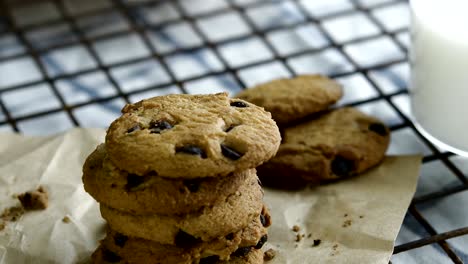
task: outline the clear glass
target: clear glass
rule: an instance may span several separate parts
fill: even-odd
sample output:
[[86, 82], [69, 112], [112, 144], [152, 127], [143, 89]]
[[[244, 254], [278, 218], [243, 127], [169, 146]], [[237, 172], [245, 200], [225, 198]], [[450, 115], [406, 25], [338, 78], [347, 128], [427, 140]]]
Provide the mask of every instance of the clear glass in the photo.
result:
[[468, 25], [468, 17], [466, 13], [468, 6], [468, 1], [464, 0], [411, 0], [412, 23], [411, 28], [411, 44], [410, 55], [411, 75], [410, 92], [413, 120], [418, 130], [428, 139], [439, 147], [463, 156], [468, 156], [468, 35], [467, 31]]

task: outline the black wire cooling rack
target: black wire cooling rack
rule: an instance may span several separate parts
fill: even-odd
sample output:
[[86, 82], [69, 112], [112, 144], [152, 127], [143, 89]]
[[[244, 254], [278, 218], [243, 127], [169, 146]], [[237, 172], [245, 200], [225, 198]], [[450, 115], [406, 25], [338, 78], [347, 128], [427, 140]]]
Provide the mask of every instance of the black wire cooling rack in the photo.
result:
[[[448, 239], [464, 237], [468, 234], [468, 225], [441, 231], [436, 229], [433, 222], [421, 213], [420, 206], [434, 203], [466, 191], [468, 187], [467, 178], [454, 160], [455, 155], [440, 150], [423, 137], [415, 128], [404, 108], [397, 102], [396, 98], [407, 97], [408, 91], [405, 84], [389, 92], [372, 74], [406, 62], [407, 44], [404, 40], [409, 34], [407, 24], [399, 28], [389, 28], [378, 15], [378, 11], [403, 5], [407, 7], [408, 2], [396, 0], [390, 1], [331, 1], [345, 3], [344, 8], [318, 14], [307, 9], [308, 1], [292, 0], [288, 1], [218, 0], [215, 8], [192, 13], [183, 4], [191, 0], [169, 1], [124, 1], [116, 0], [98, 1], [18, 1], [0, 0], [0, 38], [13, 37], [20, 48], [13, 52], [0, 52], [0, 117], [0, 125], [18, 132], [25, 132], [19, 123], [63, 112], [72, 126], [84, 126], [74, 111], [92, 104], [102, 104], [118, 99], [128, 104], [134, 95], [172, 87], [173, 91], [188, 94], [186, 84], [197, 80], [224, 75], [230, 76], [230, 81], [237, 84], [240, 90], [250, 85], [242, 76], [242, 72], [273, 63], [282, 67], [286, 75], [292, 76], [301, 73], [293, 62], [305, 56], [317, 56], [331, 50], [350, 64], [339, 70], [332, 68], [326, 73], [337, 79], [358, 74], [369, 84], [375, 96], [346, 103], [358, 107], [377, 102], [384, 102], [401, 122], [391, 124], [392, 134], [408, 129], [428, 150], [423, 159], [424, 165], [437, 162], [456, 178], [453, 183], [414, 198], [409, 208], [405, 221], [412, 221], [423, 230], [421, 236], [407, 240], [394, 248], [395, 255], [425, 247], [434, 246], [454, 263], [463, 263], [467, 253], [454, 248]], [[102, 73], [114, 92], [74, 103], [70, 103], [59, 87], [60, 81], [73, 79], [97, 72]], [[149, 60], [156, 61], [167, 75], [158, 83], [133, 90], [125, 88], [113, 73], [113, 69]], [[47, 85], [58, 103], [49, 109], [33, 111], [20, 115], [12, 113], [6, 95], [42, 84]], [[308, 25], [313, 25], [319, 34], [327, 40], [321, 45], [313, 45], [293, 51], [282, 52], [271, 37], [275, 32], [286, 32], [295, 30]], [[96, 43], [130, 35], [137, 38], [148, 52], [135, 56], [125, 56], [119, 61], [105, 60], [96, 50]], [[196, 53], [201, 50], [209, 50], [218, 62], [218, 67], [189, 76], [181, 76], [170, 63], [170, 59], [180, 55]], [[48, 54], [78, 45], [87, 52], [90, 62], [88, 67], [69, 72], [59, 69], [51, 70], [51, 62], [44, 59]], [[390, 57], [370, 65], [363, 63], [353, 55], [351, 47], [383, 39], [390, 42], [404, 56]], [[372, 24], [373, 32], [353, 39], [337, 39], [326, 26], [329, 21], [357, 15]], [[169, 43], [176, 47], [162, 50], [155, 46], [148, 32], [164, 32], [165, 28], [183, 23], [198, 40], [193, 45], [181, 45]], [[260, 43], [271, 56], [247, 62], [232, 62], [230, 57], [223, 53], [222, 47], [253, 38]], [[203, 29], [202, 21], [230, 14], [237, 18], [232, 21], [242, 23], [244, 29], [230, 37], [213, 37]], [[258, 15], [253, 10], [286, 4], [302, 18], [265, 26], [254, 19]], [[37, 70], [35, 78], [29, 78], [25, 70], [23, 81], [1, 83], [1, 79], [6, 79], [4, 65], [27, 57]], [[90, 34], [81, 22], [89, 18], [103, 18], [101, 22], [89, 25], [94, 31], [114, 21], [105, 19], [109, 13], [122, 17], [126, 26], [100, 34]], [[58, 39], [46, 39], [48, 45], [40, 45], [29, 34], [53, 27], [66, 28], [66, 33]], [[29, 14], [23, 10], [43, 12], [44, 5], [52, 11], [47, 19], [25, 23], [20, 20]], [[142, 10], [167, 9], [168, 17], [157, 17], [150, 21], [144, 18]], [[86, 6], [80, 12], [73, 12], [73, 6]], [[461, 204], [459, 210], [466, 211], [466, 205]], [[95, 5], [85, 5], [85, 2], [93, 2]], [[198, 1], [202, 6], [207, 2]], [[22, 71], [21, 63], [17, 71]]]

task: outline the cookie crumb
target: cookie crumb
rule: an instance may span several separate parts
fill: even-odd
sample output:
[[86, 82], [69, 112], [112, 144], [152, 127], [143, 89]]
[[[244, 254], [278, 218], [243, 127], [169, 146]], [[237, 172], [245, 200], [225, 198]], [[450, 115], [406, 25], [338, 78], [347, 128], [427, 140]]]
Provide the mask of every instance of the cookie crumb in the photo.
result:
[[302, 234], [302, 238], [306, 237], [305, 236], [305, 234]]
[[295, 248], [298, 248], [298, 244], [295, 244]]
[[362, 215], [360, 215], [359, 218], [361, 218], [361, 219], [365, 217]]
[[273, 259], [276, 255], [276, 251], [273, 249], [269, 249], [265, 252], [264, 253], [264, 261], [269, 261]]
[[295, 224], [292, 228], [293, 231], [295, 232], [299, 232], [300, 231], [300, 227], [296, 225]]
[[313, 242], [313, 247], [319, 246], [321, 244], [321, 240], [319, 239], [314, 239]]
[[65, 216], [62, 220], [62, 222], [66, 223], [70, 223], [71, 220], [70, 219], [68, 216]]
[[346, 213], [345, 212], [344, 217], [348, 217], [348, 214]]
[[6, 225], [5, 224], [4, 222], [0, 222], [0, 231], [4, 230]]
[[311, 238], [312, 234], [310, 232], [307, 237], [307, 238]]
[[302, 238], [301, 234], [297, 234], [296, 237], [295, 241], [298, 242], [300, 242]]
[[25, 212], [22, 206], [15, 206], [13, 207], [12, 207], [4, 209], [4, 210], [0, 216], [0, 218], [4, 221], [11, 221], [13, 222], [18, 220], [24, 213]]
[[334, 244], [332, 248], [333, 250], [333, 252], [329, 255], [331, 256], [335, 256], [340, 253], [339, 252], [338, 250], [337, 252], [338, 245], [339, 244]]
[[344, 221], [344, 222], [342, 226], [344, 228], [348, 227], [352, 225], [352, 221], [351, 220], [348, 220]]
[[25, 210], [43, 210], [47, 208], [48, 204], [48, 194], [46, 190], [41, 186], [36, 190], [34, 191], [29, 191], [18, 195], [18, 198]]

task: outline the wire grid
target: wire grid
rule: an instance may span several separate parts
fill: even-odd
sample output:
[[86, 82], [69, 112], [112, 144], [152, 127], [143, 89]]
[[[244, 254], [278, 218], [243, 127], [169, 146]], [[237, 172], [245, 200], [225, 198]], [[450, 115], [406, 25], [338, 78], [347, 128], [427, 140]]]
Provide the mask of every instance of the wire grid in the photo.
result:
[[[407, 254], [416, 261], [421, 254], [442, 254], [435, 259], [442, 262], [462, 263], [468, 259], [467, 244], [468, 224], [463, 219], [446, 226], [432, 216], [446, 213], [442, 211], [429, 214], [435, 204], [457, 203], [452, 198], [467, 192], [466, 162], [451, 153], [441, 151], [421, 135], [410, 121], [406, 81], [400, 74], [400, 69], [407, 66], [408, 26], [404, 18], [386, 17], [395, 10], [408, 8], [407, 1], [394, 0], [316, 1], [299, 0], [279, 1], [246, 0], [210, 1], [190, 1], [194, 5], [187, 7], [189, 0], [171, 1], [127, 1], [113, 0], [91, 1], [93, 5], [85, 5], [86, 1], [0, 1], [0, 128], [25, 133], [38, 129], [42, 132], [54, 132], [76, 126], [94, 126], [105, 125], [116, 116], [123, 105], [149, 96], [170, 93], [196, 93], [226, 90], [234, 93], [251, 85], [274, 78], [291, 76], [309, 72], [321, 72], [346, 83], [355, 83], [356, 89], [367, 90], [367, 96], [360, 96], [348, 91], [341, 105], [351, 105], [380, 116], [390, 125], [394, 142], [402, 148], [407, 144], [425, 154], [420, 184], [428, 188], [417, 192], [410, 206], [392, 258], [393, 263], [409, 260], [397, 256]], [[286, 49], [280, 42], [293, 33], [306, 32], [305, 44]], [[105, 56], [116, 39], [124, 39], [123, 50], [119, 50], [117, 58]], [[59, 60], [72, 50], [77, 54], [81, 67]], [[149, 82], [124, 82], [125, 78], [131, 79], [135, 73], [154, 76]], [[359, 20], [364, 31], [348, 32], [347, 25]], [[30, 18], [25, 10], [47, 13], [44, 19]], [[32, 97], [40, 103], [34, 106], [26, 105], [22, 98]], [[142, 49], [135, 54], [125, 48], [129, 42]], [[370, 50], [378, 51], [371, 58], [358, 55]], [[266, 23], [264, 19], [278, 11], [280, 16]], [[151, 16], [151, 10], [164, 12], [165, 16]], [[236, 24], [241, 27], [233, 31], [225, 25]], [[393, 56], [381, 56], [380, 51], [390, 51]], [[105, 111], [105, 116], [93, 117], [96, 110], [101, 114]], [[242, 59], [236, 54], [240, 52], [248, 55]], [[318, 9], [317, 2], [328, 2]], [[382, 114], [381, 108], [393, 114]], [[336, 32], [341, 26], [346, 31]], [[43, 36], [43, 31], [54, 31]], [[6, 50], [5, 43], [13, 44]], [[461, 242], [448, 239], [461, 238]], [[218, 31], [212, 31], [213, 26], [218, 27]], [[74, 12], [81, 5], [82, 11]], [[309, 63], [318, 60], [318, 65]]]

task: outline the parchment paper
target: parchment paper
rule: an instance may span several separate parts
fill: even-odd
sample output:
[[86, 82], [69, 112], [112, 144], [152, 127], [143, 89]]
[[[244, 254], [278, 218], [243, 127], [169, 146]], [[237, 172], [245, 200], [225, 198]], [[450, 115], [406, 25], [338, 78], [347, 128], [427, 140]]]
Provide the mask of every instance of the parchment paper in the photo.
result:
[[[297, 192], [289, 192], [265, 189], [265, 198], [273, 217], [273, 224], [269, 231], [269, 242], [264, 249], [273, 248], [277, 250], [276, 257], [268, 263], [388, 263], [393, 249], [393, 243], [401, 225], [406, 210], [415, 191], [421, 158], [417, 156], [388, 157], [382, 165], [366, 174], [350, 180]], [[101, 218], [96, 202], [84, 191], [81, 180], [81, 167], [86, 157], [104, 138], [104, 130], [75, 129], [63, 134], [51, 137], [27, 137], [10, 134], [0, 134], [0, 210], [20, 204], [12, 195], [36, 188], [40, 184], [49, 191], [49, 207], [44, 211], [27, 212], [18, 222], [9, 222], [4, 230], [0, 232], [0, 264], [23, 263], [89, 263], [89, 257], [104, 234], [104, 222]], [[304, 235], [300, 242], [296, 242], [296, 233], [291, 230], [295, 224], [302, 228], [298, 233]], [[66, 215], [72, 220], [68, 223], [61, 221]], [[313, 246], [314, 240], [321, 241], [319, 245]]]

